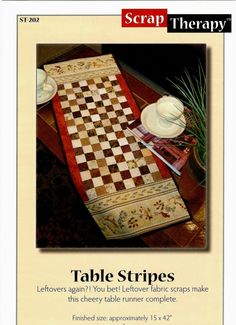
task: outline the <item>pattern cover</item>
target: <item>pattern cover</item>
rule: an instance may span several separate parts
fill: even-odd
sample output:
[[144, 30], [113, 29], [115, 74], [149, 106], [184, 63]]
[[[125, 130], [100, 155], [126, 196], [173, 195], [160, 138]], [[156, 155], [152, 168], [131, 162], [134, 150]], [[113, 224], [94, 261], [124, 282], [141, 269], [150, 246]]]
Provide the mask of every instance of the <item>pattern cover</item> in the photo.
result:
[[45, 70], [58, 83], [58, 92], [53, 101], [53, 106], [67, 161], [72, 179], [86, 206], [107, 239], [120, 239], [130, 237], [184, 220], [189, 219], [188, 212], [168, 171], [150, 151], [129, 132], [127, 126], [140, 116], [140, 112], [118, 67], [112, 55], [104, 55], [96, 57], [73, 60], [44, 66]]

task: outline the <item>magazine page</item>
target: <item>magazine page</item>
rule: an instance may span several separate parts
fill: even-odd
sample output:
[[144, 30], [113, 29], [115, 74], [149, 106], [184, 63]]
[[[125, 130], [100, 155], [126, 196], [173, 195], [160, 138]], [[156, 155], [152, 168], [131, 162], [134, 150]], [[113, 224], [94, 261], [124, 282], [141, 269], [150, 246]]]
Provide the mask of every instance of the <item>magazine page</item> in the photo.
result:
[[211, 5], [197, 12], [189, 1], [181, 8], [172, 2], [147, 2], [116, 2], [112, 9], [109, 2], [94, 2], [86, 3], [69, 2], [66, 8], [57, 3], [58, 11], [39, 9], [32, 3], [28, 9], [11, 11], [5, 8], [5, 13], [15, 18], [16, 30], [17, 113], [16, 118], [17, 184], [16, 249], [16, 318], [8, 318], [9, 324], [38, 324], [131, 324], [224, 324], [224, 275], [223, 152], [225, 91], [225, 41], [232, 32], [232, 11], [219, 3], [213, 13]]

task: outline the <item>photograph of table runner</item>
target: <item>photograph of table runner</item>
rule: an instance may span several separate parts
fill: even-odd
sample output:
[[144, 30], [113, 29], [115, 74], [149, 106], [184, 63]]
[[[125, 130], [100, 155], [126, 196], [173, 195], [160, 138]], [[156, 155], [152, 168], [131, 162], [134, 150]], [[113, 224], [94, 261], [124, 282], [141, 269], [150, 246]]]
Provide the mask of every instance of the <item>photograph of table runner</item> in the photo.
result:
[[178, 222], [189, 219], [189, 215], [185, 205], [167, 168], [127, 130], [127, 125], [140, 116], [140, 112], [118, 67], [112, 55], [99, 56], [67, 61], [44, 66], [45, 72], [55, 80], [58, 86], [58, 93], [53, 99], [53, 108], [71, 176], [76, 187], [87, 208], [107, 239], [119, 239], [131, 237]]

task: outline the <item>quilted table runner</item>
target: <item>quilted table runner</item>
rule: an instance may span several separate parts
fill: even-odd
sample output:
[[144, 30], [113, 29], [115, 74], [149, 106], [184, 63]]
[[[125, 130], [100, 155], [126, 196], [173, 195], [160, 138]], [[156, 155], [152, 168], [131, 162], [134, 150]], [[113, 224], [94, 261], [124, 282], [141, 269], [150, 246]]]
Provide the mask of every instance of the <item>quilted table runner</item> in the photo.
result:
[[168, 171], [152, 153], [137, 140], [127, 129], [127, 125], [139, 117], [140, 112], [112, 55], [104, 55], [95, 57], [73, 60], [43, 66], [45, 70], [56, 82], [58, 86], [58, 92], [53, 101], [53, 107], [71, 176], [77, 189], [89, 211], [107, 239], [118, 239], [130, 237], [155, 229], [169, 225], [189, 218], [188, 212]]

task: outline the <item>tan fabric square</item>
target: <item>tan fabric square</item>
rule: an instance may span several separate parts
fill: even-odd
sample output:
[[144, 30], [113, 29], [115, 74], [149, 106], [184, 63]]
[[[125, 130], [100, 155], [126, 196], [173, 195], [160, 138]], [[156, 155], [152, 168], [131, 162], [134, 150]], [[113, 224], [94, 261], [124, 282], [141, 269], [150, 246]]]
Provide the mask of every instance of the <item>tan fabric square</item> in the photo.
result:
[[110, 100], [113, 105], [116, 104], [120, 103], [119, 102], [117, 98], [111, 98]]
[[75, 100], [69, 100], [70, 107], [71, 106], [77, 105], [77, 101]]
[[98, 151], [102, 150], [100, 143], [96, 143], [98, 144], [92, 144], [93, 151]]
[[86, 128], [84, 124], [79, 124], [78, 126], [77, 124], [77, 129], [79, 132], [82, 131], [86, 130]]
[[153, 182], [153, 178], [151, 174], [145, 174], [147, 175], [142, 175], [142, 177], [144, 181], [145, 184], [148, 184]]
[[84, 131], [79, 132], [79, 135], [81, 139], [87, 139], [88, 138], [88, 134], [86, 130]]
[[107, 166], [102, 167], [98, 168], [100, 169], [100, 173], [103, 177], [103, 175], [107, 175], [111, 173], [110, 172]]
[[99, 114], [107, 113], [106, 112], [106, 111], [105, 107], [98, 107], [97, 110]]
[[90, 160], [92, 161], [87, 161], [87, 163], [89, 170], [91, 170], [99, 167], [98, 166], [98, 165], [96, 160]]
[[115, 193], [116, 191], [115, 185], [112, 183], [108, 184], [105, 185], [105, 186], [107, 193]]
[[122, 181], [122, 178], [120, 172], [116, 172], [118, 173], [113, 173], [111, 174], [113, 181], [113, 182], [117, 182]]
[[67, 126], [74, 126], [75, 124], [74, 120], [67, 120], [66, 123]]
[[108, 119], [106, 119], [102, 121], [103, 126], [106, 127], [111, 125], [111, 121]]
[[113, 92], [113, 87], [107, 87], [106, 89], [107, 93]]
[[107, 191], [105, 187], [106, 186], [98, 186], [100, 187], [96, 187], [95, 190], [98, 196], [103, 195], [107, 193]]
[[90, 188], [92, 189], [86, 190], [86, 194], [87, 193], [89, 199], [91, 200], [96, 198], [97, 196], [97, 194], [94, 188]]
[[83, 98], [83, 93], [81, 92], [77, 92], [76, 95], [77, 98]]
[[80, 140], [82, 141], [81, 142], [82, 146], [90, 145], [90, 143], [89, 138], [84, 138]]
[[65, 90], [67, 94], [73, 94], [74, 93], [73, 89], [67, 89]]
[[137, 142], [134, 136], [127, 136], [127, 140], [129, 144], [136, 143], [137, 143]]
[[80, 134], [76, 133], [71, 135], [71, 139], [74, 140], [79, 139], [79, 135]]
[[154, 181], [158, 181], [162, 179], [162, 178], [159, 172], [155, 172], [151, 174]]
[[81, 177], [83, 181], [90, 180], [91, 179], [91, 175], [89, 170], [85, 170], [87, 171], [80, 172]]
[[90, 85], [95, 83], [93, 79], [89, 79], [88, 81], [87, 79], [87, 84]]
[[144, 157], [150, 156], [150, 152], [149, 149], [145, 148], [141, 150], [142, 153]]
[[108, 88], [106, 87], [111, 87], [112, 86], [110, 81], [105, 81], [104, 84], [105, 87]]
[[146, 156], [145, 159], [146, 163], [149, 164], [155, 163], [154, 157], [153, 157], [151, 153], [150, 152], [150, 156]]
[[98, 167], [105, 167], [106, 165], [106, 160], [104, 159], [98, 159], [97, 162]]

